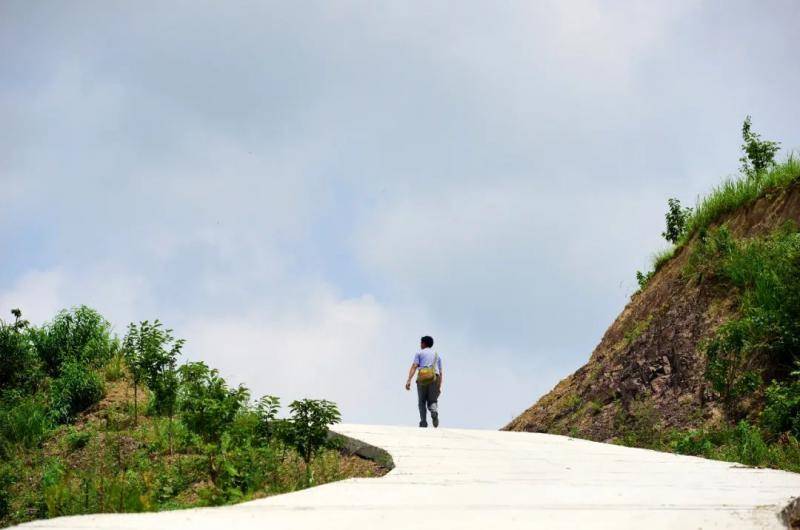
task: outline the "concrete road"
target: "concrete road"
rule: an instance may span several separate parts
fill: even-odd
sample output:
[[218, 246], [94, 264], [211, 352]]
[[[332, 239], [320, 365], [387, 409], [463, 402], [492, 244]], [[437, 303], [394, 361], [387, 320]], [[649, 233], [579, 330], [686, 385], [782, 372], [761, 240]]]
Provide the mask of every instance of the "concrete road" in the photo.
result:
[[196, 509], [148, 514], [115, 514], [58, 518], [29, 523], [24, 528], [212, 530], [262, 529], [277, 530], [457, 529], [461, 530], [538, 529], [726, 529], [785, 528], [778, 514], [800, 491], [800, 474], [744, 467], [739, 465], [591, 442], [552, 435], [452, 429], [440, 430], [382, 426], [338, 425], [338, 432], [388, 450], [397, 466], [384, 478], [353, 479], [228, 507]]

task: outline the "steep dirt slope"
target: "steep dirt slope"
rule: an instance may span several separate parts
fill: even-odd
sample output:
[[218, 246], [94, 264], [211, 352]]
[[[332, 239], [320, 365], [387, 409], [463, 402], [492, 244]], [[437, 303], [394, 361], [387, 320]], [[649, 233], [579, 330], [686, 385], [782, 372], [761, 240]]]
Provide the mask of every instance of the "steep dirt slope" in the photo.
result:
[[[697, 239], [693, 239], [653, 276], [644, 290], [635, 294], [622, 312], [609, 328], [585, 365], [563, 380], [535, 404], [507, 425], [504, 430], [543, 432], [569, 434], [605, 441], [619, 435], [621, 422], [648, 414], [663, 427], [691, 428], [714, 420], [720, 413], [720, 407], [704, 376], [706, 358], [697, 346], [737, 310], [735, 298], [729, 293], [707, 286], [699, 286], [685, 277], [683, 270]], [[800, 225], [800, 186], [795, 185], [766, 195], [719, 220], [714, 226], [726, 224], [736, 237], [747, 237], [772, 231], [790, 219]]]

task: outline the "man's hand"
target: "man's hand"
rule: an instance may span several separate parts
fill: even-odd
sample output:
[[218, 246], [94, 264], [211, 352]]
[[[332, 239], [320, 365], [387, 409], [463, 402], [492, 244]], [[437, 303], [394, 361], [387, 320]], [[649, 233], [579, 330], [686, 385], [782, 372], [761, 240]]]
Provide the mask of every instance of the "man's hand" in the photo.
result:
[[410, 390], [410, 381], [407, 381], [405, 385], [405, 388], [407, 391]]

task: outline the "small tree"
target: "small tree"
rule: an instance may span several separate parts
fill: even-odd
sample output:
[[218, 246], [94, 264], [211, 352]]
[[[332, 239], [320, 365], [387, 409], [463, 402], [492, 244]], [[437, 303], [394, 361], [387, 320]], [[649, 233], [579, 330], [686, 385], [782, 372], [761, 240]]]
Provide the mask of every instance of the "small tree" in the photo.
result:
[[179, 367], [180, 385], [178, 402], [182, 418], [188, 429], [195, 433], [205, 442], [208, 453], [209, 472], [215, 485], [219, 474], [216, 464], [216, 456], [221, 452], [223, 436], [233, 423], [236, 417], [246, 406], [250, 392], [243, 386], [231, 389], [215, 369], [210, 369], [204, 362], [192, 362]]
[[138, 387], [143, 381], [154, 394], [154, 408], [157, 413], [169, 415], [170, 421], [170, 429], [177, 397], [178, 379], [176, 371], [177, 358], [180, 354], [185, 340], [174, 338], [170, 329], [164, 329], [160, 321], [156, 320], [152, 323], [143, 320], [138, 326], [131, 323], [123, 344], [124, 354], [133, 378], [134, 388], [134, 423], [138, 418]]
[[280, 407], [280, 399], [275, 396], [266, 395], [256, 402], [255, 411], [259, 419], [258, 432], [266, 441], [270, 440], [274, 434], [275, 421]]
[[675, 244], [680, 240], [686, 229], [687, 222], [692, 212], [692, 208], [682, 208], [680, 202], [677, 198], [670, 198], [668, 201], [668, 210], [665, 215], [666, 225], [666, 230], [661, 235], [669, 242]]
[[330, 447], [332, 443], [328, 435], [329, 426], [341, 421], [340, 413], [335, 403], [325, 400], [304, 399], [290, 403], [291, 418], [283, 432], [284, 441], [296, 449], [303, 459], [306, 465], [306, 477], [307, 485], [311, 485], [312, 479], [310, 464], [314, 456], [323, 448]]
[[780, 143], [774, 141], [762, 140], [759, 134], [752, 131], [751, 117], [748, 115], [744, 121], [742, 127], [742, 131], [743, 143], [741, 147], [743, 155], [740, 159], [742, 173], [749, 178], [759, 178], [762, 172], [775, 165], [774, 159], [780, 147]]

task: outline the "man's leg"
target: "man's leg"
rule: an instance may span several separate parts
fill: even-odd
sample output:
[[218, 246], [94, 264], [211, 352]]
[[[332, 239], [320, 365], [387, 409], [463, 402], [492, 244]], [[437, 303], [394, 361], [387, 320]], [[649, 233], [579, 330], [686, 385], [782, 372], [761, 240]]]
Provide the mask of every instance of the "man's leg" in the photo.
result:
[[426, 407], [428, 391], [428, 387], [433, 385], [421, 385], [417, 382], [418, 400], [418, 405], [420, 417], [419, 427], [427, 427], [427, 414]]
[[430, 410], [433, 424], [434, 427], [438, 427], [439, 423], [438, 407], [439, 385], [437, 379], [434, 383], [430, 384], [427, 394], [428, 409]]

